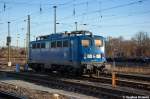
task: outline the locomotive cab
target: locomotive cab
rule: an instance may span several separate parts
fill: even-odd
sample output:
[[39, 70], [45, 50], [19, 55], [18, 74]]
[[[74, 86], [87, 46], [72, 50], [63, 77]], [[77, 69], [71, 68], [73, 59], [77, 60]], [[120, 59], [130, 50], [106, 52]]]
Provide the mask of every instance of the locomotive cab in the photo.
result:
[[104, 44], [105, 46], [104, 38], [100, 36], [88, 36], [80, 38], [80, 47], [81, 51], [80, 49], [81, 59], [81, 64], [82, 64], [84, 68], [84, 72], [89, 72], [94, 73], [97, 71], [95, 70], [103, 71], [105, 67], [105, 63], [106, 59], [105, 59]]

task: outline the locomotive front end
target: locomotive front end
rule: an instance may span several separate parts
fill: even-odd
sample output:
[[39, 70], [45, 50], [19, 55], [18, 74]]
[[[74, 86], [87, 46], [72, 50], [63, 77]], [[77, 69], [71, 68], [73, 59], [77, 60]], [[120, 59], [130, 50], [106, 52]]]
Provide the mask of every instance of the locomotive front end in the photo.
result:
[[103, 37], [99, 36], [92, 36], [94, 37], [90, 36], [92, 37], [88, 36], [90, 37], [83, 37], [81, 40], [81, 63], [84, 69], [84, 72], [87, 73], [96, 73], [96, 71], [98, 71], [103, 72], [105, 69], [105, 64], [106, 60], [105, 55], [105, 41]]

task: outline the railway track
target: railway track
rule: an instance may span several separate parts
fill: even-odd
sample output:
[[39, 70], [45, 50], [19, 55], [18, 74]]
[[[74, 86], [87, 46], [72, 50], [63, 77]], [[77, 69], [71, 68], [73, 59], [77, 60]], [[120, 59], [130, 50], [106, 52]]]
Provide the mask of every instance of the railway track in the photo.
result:
[[13, 93], [3, 92], [5, 91], [0, 91], [0, 99], [26, 99], [23, 97], [21, 97]]
[[[122, 86], [138, 89], [145, 90], [149, 91], [150, 89], [150, 80], [149, 82], [150, 77], [146, 76], [141, 76], [140, 74], [140, 77], [137, 75], [134, 77], [138, 76], [136, 77], [141, 79], [136, 80], [135, 78], [134, 80], [132, 76], [135, 76], [130, 74], [131, 76], [132, 77], [128, 76], [130, 77], [124, 76], [119, 76], [119, 78], [117, 73], [116, 85], [118, 86]], [[107, 74], [101, 74], [101, 76], [99, 77], [90, 77], [86, 75], [85, 77], [85, 75], [81, 77], [73, 77], [73, 79], [84, 80], [90, 81], [90, 82], [105, 83], [110, 84], [112, 83], [112, 79], [110, 74], [108, 75], [109, 74], [105, 75]], [[72, 79], [72, 76], [64, 75], [63, 76], [58, 74], [51, 73], [49, 74], [48, 75], [56, 77], [56, 76], [62, 78], [67, 78]], [[126, 75], [124, 74], [123, 74], [121, 75]], [[141, 77], [143, 77], [143, 78], [139, 78]]]
[[31, 82], [47, 86], [53, 88], [62, 89], [64, 90], [76, 92], [85, 94], [97, 97], [105, 97], [107, 99], [112, 99], [110, 98], [117, 99], [123, 98], [123, 96], [148, 96], [150, 93], [149, 91], [145, 91], [131, 88], [123, 87], [121, 87], [117, 86], [116, 88], [112, 88], [110, 84], [106, 84], [98, 82], [90, 82], [85, 80], [80, 80], [66, 79], [68, 78], [63, 79], [59, 77], [55, 77], [43, 75], [36, 74], [20, 73], [9, 73], [11, 72], [7, 73], [7, 76], [14, 77], [19, 79], [23, 79], [28, 81]]
[[[150, 82], [146, 81], [140, 81], [131, 79], [123, 78], [117, 78], [116, 81], [116, 85], [119, 86], [124, 86], [137, 89], [145, 90], [149, 91], [150, 89]], [[106, 83], [111, 84], [112, 82], [112, 78], [110, 77], [97, 77], [99, 78], [95, 77], [92, 77], [92, 78], [88, 76], [85, 76], [81, 79], [88, 80], [94, 82]]]
[[139, 80], [144, 81], [150, 82], [150, 76], [149, 75], [145, 75], [133, 74], [135, 75], [131, 74], [126, 74], [120, 73], [116, 76], [121, 77], [131, 79]]
[[[144, 76], [139, 75], [141, 76], [136, 75], [122, 74], [121, 74], [122, 75], [118, 77], [118, 75], [121, 75], [119, 74], [117, 74], [116, 85], [120, 86], [124, 86], [132, 88], [140, 89], [149, 91], [150, 89], [150, 77], [144, 75]], [[74, 78], [76, 79], [83, 80], [87, 80], [91, 82], [95, 82], [106, 83], [111, 84], [112, 82], [111, 74], [106, 74], [108, 75], [104, 74], [101, 74], [101, 76], [97, 78], [98, 77], [92, 77], [92, 78], [88, 76], [78, 77], [73, 77], [74, 80]], [[49, 73], [51, 74], [47, 74], [53, 76], [57, 77], [55, 76], [62, 78], [67, 78], [72, 79], [72, 77], [67, 75], [64, 76], [55, 74], [53, 73]], [[139, 78], [138, 80], [137, 80], [132, 77]], [[129, 75], [130, 76], [129, 77], [127, 76], [128, 75]]]
[[[19, 92], [20, 92], [20, 90], [18, 91], [18, 88], [16, 87], [16, 85], [10, 84], [9, 83], [0, 82], [0, 99], [27, 99], [27, 97], [24, 96], [24, 95], [21, 95]], [[16, 90], [14, 91], [14, 90]], [[15, 92], [15, 91], [17, 91]]]
[[[150, 82], [150, 76], [148, 75], [132, 74], [120, 73], [116, 73], [116, 76], [119, 78], [124, 78], [134, 80], [141, 81], [145, 81]], [[102, 75], [107, 77], [111, 77], [113, 75], [111, 73], [105, 74], [101, 73], [100, 75]]]

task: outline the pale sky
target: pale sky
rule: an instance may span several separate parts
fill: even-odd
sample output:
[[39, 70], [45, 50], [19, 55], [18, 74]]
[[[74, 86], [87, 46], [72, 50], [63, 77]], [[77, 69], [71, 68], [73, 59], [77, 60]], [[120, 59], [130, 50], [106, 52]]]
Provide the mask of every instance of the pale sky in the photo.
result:
[[[57, 32], [70, 31], [71, 31], [75, 30], [75, 26], [74, 22], [78, 22], [78, 29], [81, 30], [88, 30], [92, 32], [96, 35], [100, 35], [105, 37], [109, 36], [116, 37], [123, 36], [123, 38], [128, 39], [129, 39], [134, 36], [137, 32], [142, 31], [148, 32], [150, 35], [150, 0], [0, 0], [0, 45], [2, 46], [6, 45], [7, 29], [7, 22], [9, 21], [11, 22], [10, 26], [10, 30], [12, 38], [12, 44], [10, 45], [16, 46], [16, 41], [18, 37], [19, 42], [19, 46], [24, 46], [24, 40], [26, 37], [26, 29], [27, 23], [23, 20], [27, 20], [27, 15], [31, 15], [31, 40], [34, 40], [34, 37], [41, 35], [45, 35], [53, 33], [54, 29], [53, 28], [54, 21], [53, 23], [54, 16], [54, 11], [53, 6], [56, 5], [57, 7], [57, 22], [61, 24], [57, 24]], [[87, 24], [88, 25], [83, 25], [83, 24]]]

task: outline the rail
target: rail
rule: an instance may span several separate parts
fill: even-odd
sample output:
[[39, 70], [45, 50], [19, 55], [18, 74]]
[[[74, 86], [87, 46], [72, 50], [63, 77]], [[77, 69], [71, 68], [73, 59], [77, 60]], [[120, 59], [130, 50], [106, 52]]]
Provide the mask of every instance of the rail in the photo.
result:
[[9, 73], [6, 75], [20, 79], [22, 79], [26, 80], [30, 82], [32, 82], [43, 85], [53, 88], [62, 89], [64, 90], [76, 92], [86, 94], [91, 96], [100, 97], [105, 96], [109, 99], [110, 97], [115, 99], [119, 99], [123, 97], [124, 96], [146, 96], [150, 94], [150, 92], [141, 90], [133, 89], [131, 91], [131, 88], [117, 86], [116, 88], [111, 88], [113, 87], [109, 84], [105, 85], [107, 84], [98, 83], [100, 84], [93, 82], [89, 83], [88, 81], [79, 80], [67, 79], [61, 79], [56, 77], [44, 76], [35, 75], [28, 73], [30, 74], [20, 73]]
[[5, 91], [0, 91], [0, 99], [2, 98], [3, 99], [3, 98], [6, 99], [25, 99], [27, 98], [21, 97], [13, 93], [3, 92]]

